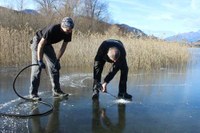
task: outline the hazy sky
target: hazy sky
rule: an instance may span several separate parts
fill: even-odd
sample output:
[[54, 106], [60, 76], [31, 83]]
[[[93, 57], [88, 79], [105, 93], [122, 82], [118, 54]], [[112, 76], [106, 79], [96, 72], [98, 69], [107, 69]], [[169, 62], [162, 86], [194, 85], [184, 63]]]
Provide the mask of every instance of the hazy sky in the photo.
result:
[[[149, 34], [153, 34], [162, 38], [167, 36], [174, 35], [179, 33], [183, 33], [187, 32], [196, 31], [200, 30], [200, 0], [103, 0], [108, 2], [109, 6], [109, 11], [111, 15], [111, 17], [115, 23], [123, 23], [136, 28], [140, 29], [146, 33]], [[18, 7], [15, 1], [20, 1], [18, 0], [0, 0], [0, 6], [8, 6], [13, 8], [19, 8], [19, 4], [18, 3]], [[34, 3], [33, 0], [24, 0], [24, 8], [36, 9], [34, 8], [36, 8]]]

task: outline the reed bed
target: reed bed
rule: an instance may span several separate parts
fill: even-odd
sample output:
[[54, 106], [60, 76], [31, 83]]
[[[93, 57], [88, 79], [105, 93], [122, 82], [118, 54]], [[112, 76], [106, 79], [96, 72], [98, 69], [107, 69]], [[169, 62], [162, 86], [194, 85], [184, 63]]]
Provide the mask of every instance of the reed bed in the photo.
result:
[[26, 64], [31, 62], [30, 45], [31, 36], [33, 36], [33, 31], [31, 28], [25, 27], [24, 29], [18, 30], [10, 28], [5, 28], [0, 26], [0, 65], [3, 66], [17, 66]]
[[[189, 57], [189, 52], [187, 46], [176, 43], [171, 43], [160, 40], [153, 39], [135, 38], [131, 35], [122, 36], [116, 34], [111, 29], [104, 34], [94, 33], [87, 32], [89, 33], [83, 33], [78, 31], [74, 31], [73, 36], [72, 42], [69, 43], [65, 52], [61, 60], [62, 66], [73, 67], [84, 67], [82, 66], [92, 67], [94, 58], [96, 54], [98, 48], [102, 42], [107, 39], [118, 39], [123, 42], [127, 52], [127, 57], [128, 65], [130, 70], [138, 70], [140, 69], [149, 70], [176, 65], [183, 65], [187, 64]], [[31, 63], [31, 58], [30, 41], [35, 33], [31, 28], [25, 26], [25, 28], [18, 30], [0, 27], [0, 66], [20, 66], [27, 65]], [[56, 51], [60, 48], [60, 44], [56, 45], [52, 45], [55, 47]]]

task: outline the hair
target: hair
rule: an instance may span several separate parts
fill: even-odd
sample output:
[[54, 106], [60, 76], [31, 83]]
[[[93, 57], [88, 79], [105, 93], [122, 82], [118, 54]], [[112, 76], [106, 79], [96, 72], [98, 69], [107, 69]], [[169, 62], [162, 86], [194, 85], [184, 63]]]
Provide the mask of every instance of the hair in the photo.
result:
[[115, 60], [116, 60], [120, 57], [120, 53], [119, 49], [115, 47], [111, 47], [110, 49], [109, 47], [109, 51], [111, 51], [111, 53], [110, 58], [111, 58]]

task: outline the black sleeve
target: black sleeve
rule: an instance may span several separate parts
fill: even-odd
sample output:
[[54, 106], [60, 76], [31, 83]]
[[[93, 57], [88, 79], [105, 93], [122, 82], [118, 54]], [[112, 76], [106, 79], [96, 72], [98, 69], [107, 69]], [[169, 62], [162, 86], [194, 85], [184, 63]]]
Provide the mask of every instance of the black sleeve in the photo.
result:
[[126, 82], [127, 81], [128, 69], [127, 62], [125, 57], [123, 57], [123, 58], [119, 60], [115, 63], [114, 62], [110, 69], [108, 74], [106, 76], [104, 80], [104, 82], [109, 83], [120, 69], [121, 71], [120, 83], [122, 80], [122, 82]]
[[70, 33], [66, 35], [66, 38], [64, 38], [64, 42], [71, 42], [72, 38], [72, 33]]
[[119, 69], [119, 66], [115, 63], [114, 62], [110, 69], [108, 74], [106, 76], [104, 80], [104, 82], [109, 83], [113, 78], [115, 76]]
[[50, 37], [50, 33], [48, 32], [46, 32], [43, 36], [44, 39], [47, 40], [49, 40], [47, 39], [52, 37]]

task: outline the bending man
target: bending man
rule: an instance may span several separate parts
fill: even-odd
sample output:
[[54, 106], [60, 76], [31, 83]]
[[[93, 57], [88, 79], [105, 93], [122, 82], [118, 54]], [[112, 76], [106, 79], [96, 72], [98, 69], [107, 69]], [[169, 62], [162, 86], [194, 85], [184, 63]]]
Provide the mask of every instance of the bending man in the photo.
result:
[[[99, 90], [101, 89], [102, 92], [107, 92], [107, 84], [112, 80], [116, 73], [120, 70], [121, 72], [119, 84], [119, 88], [118, 97], [121, 98], [127, 99], [131, 99], [132, 97], [131, 95], [127, 93], [127, 84], [128, 68], [126, 58], [126, 52], [124, 47], [121, 41], [117, 40], [109, 39], [110, 40], [105, 40], [100, 46], [95, 57], [94, 62], [94, 70], [93, 74], [94, 79], [93, 88], [93, 94], [92, 99], [98, 99], [99, 97]], [[103, 69], [104, 66], [106, 62], [112, 63], [112, 67], [111, 67], [109, 72], [104, 79], [103, 83], [101, 85], [101, 76]]]

